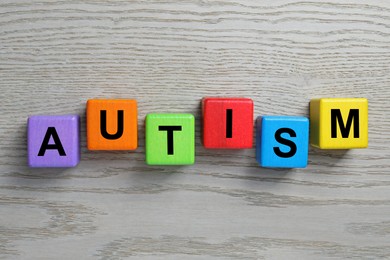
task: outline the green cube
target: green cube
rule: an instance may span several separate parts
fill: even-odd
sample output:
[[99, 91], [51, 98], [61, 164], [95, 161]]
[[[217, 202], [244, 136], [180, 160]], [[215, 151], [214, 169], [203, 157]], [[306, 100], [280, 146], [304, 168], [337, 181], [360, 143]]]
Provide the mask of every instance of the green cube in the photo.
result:
[[146, 161], [147, 165], [189, 165], [194, 164], [195, 158], [195, 120], [193, 114], [165, 114], [153, 113], [146, 116], [146, 133], [145, 137]]

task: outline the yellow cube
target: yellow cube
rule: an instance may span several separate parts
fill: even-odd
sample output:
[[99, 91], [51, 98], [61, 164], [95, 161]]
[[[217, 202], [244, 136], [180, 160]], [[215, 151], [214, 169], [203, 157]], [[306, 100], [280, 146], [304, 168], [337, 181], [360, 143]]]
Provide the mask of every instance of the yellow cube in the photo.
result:
[[323, 149], [339, 149], [366, 148], [368, 145], [368, 100], [365, 98], [323, 98], [319, 99], [314, 99], [310, 101], [310, 145]]

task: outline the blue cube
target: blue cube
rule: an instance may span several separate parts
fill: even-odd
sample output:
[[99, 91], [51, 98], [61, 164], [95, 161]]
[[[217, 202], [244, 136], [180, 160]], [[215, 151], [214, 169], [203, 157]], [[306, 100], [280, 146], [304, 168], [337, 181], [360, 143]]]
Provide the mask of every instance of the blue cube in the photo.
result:
[[305, 117], [289, 116], [263, 116], [257, 118], [256, 123], [256, 157], [259, 164], [263, 167], [292, 168], [303, 168], [307, 166], [308, 156], [309, 130], [309, 119]]

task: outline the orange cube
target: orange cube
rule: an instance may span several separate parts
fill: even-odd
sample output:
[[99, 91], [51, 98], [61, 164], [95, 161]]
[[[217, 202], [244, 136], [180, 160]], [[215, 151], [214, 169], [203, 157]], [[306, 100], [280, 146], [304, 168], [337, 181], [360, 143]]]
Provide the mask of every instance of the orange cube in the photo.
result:
[[136, 100], [129, 100], [121, 99], [115, 100], [93, 99], [87, 101], [86, 115], [87, 117], [87, 148], [90, 150], [135, 150], [138, 144], [137, 127], [137, 104]]

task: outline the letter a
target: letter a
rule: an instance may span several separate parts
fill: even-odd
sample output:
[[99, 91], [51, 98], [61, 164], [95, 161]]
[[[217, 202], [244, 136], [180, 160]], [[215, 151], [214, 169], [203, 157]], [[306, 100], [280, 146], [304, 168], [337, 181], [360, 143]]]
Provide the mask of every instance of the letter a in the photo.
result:
[[[57, 150], [60, 156], [66, 156], [66, 154], [63, 147], [56, 130], [55, 127], [48, 127], [48, 128], [41, 146], [39, 151], [38, 156], [44, 156], [46, 151], [51, 149], [53, 150]], [[51, 137], [52, 137], [54, 142], [54, 144], [49, 144], [50, 138]]]

